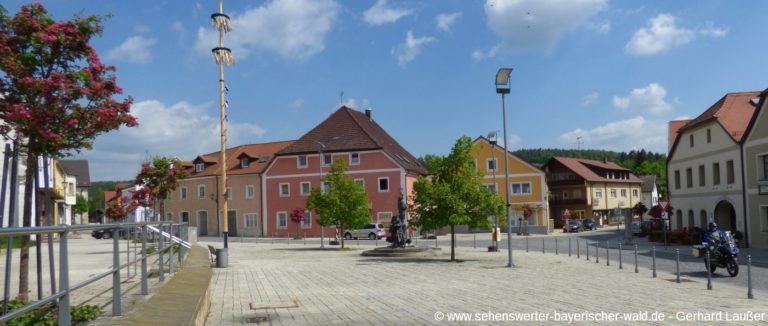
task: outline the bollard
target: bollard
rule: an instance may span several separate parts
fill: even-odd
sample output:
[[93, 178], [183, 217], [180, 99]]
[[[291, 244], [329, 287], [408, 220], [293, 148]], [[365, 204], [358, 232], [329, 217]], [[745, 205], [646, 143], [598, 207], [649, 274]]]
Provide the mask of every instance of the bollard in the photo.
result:
[[652, 246], [652, 277], [655, 278], [657, 277], [656, 268], [656, 259], [655, 261], [656, 253], [655, 255], [656, 251], [655, 246]]
[[473, 249], [476, 249], [476, 233], [473, 233]]
[[621, 242], [621, 241], [618, 242], [619, 258], [619, 268], [622, 269], [623, 269], [622, 247]]
[[609, 243], [610, 242], [606, 241], [606, 266], [610, 266], [609, 249]]
[[634, 260], [635, 266], [634, 271], [635, 273], [639, 273], [638, 268], [638, 247], [636, 243], [634, 245]]
[[586, 259], [589, 261], [590, 260], [589, 255], [589, 244], [588, 240], [585, 240], [586, 244], [585, 250], [586, 252]]
[[568, 255], [570, 258], [571, 254], [571, 238], [567, 239], [569, 240], [568, 243]]
[[577, 238], [577, 259], [580, 259], [580, 242]]
[[555, 238], [555, 252], [557, 256], [559, 254], [558, 245], [558, 240], [559, 239]]
[[747, 275], [748, 291], [747, 295], [748, 299], [754, 299], [753, 293], [752, 290], [751, 271], [751, 255], [747, 255]]
[[711, 265], [710, 257], [710, 253], [708, 249], [706, 252], [705, 263], [706, 261], [707, 279], [707, 288], [708, 290], [712, 290], [711, 273], [710, 263]]
[[680, 249], [676, 248], [676, 283], [680, 283], [680, 277], [679, 260], [679, 250]]
[[529, 239], [530, 238], [526, 237], [526, 253], [530, 252], [529, 251]]
[[596, 264], [599, 263], [599, 247], [600, 243], [598, 240], [596, 243], [595, 241], [596, 247], [595, 258], [595, 262]]
[[542, 252], [544, 255], [545, 251], [545, 240], [546, 239], [542, 238]]

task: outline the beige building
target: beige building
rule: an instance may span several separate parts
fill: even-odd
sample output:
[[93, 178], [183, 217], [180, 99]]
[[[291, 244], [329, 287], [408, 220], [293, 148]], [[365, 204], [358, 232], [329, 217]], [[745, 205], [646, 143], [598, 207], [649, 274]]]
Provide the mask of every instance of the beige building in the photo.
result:
[[[228, 185], [228, 215], [227, 221], [229, 236], [262, 236], [264, 231], [261, 221], [260, 214], [263, 205], [261, 183], [262, 174], [276, 152], [293, 143], [293, 140], [261, 144], [247, 144], [228, 149], [226, 155], [226, 162]], [[189, 175], [186, 179], [182, 180], [165, 204], [166, 217], [176, 222], [185, 222], [198, 228], [198, 235], [218, 235], [222, 232], [224, 220], [222, 217], [221, 206], [219, 202], [221, 166], [219, 163], [220, 151], [199, 156], [190, 162], [185, 162]]]
[[760, 248], [768, 248], [768, 111], [768, 89], [760, 94], [759, 99], [754, 116], [746, 130], [746, 136], [743, 143], [743, 170], [745, 174], [744, 181], [744, 190], [746, 199], [747, 233], [747, 241], [751, 247]]

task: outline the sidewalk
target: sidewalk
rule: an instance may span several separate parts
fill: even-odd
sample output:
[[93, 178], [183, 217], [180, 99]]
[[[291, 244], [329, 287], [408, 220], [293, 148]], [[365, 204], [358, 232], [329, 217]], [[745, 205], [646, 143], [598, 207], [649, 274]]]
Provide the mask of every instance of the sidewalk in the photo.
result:
[[[561, 323], [554, 318], [583, 316], [599, 318], [612, 314], [639, 312], [637, 320], [659, 324], [659, 320], [650, 320], [651, 316], [665, 316], [664, 324], [681, 324], [684, 318], [704, 318], [696, 312], [719, 312], [721, 319], [748, 315], [768, 321], [768, 293], [756, 291], [754, 300], [747, 299], [745, 288], [714, 282], [714, 291], [708, 291], [703, 283], [684, 278], [682, 283], [675, 283], [673, 274], [661, 272], [655, 280], [645, 267], [635, 274], [633, 265], [627, 264], [624, 269], [562, 255], [514, 252], [515, 269], [506, 268], [507, 252], [489, 253], [482, 249], [457, 248], [457, 258], [465, 260], [460, 263], [447, 262], [447, 255], [432, 259], [388, 259], [360, 257], [361, 250], [342, 251], [277, 244], [230, 243], [229, 269], [213, 269], [211, 309], [207, 323], [211, 325], [230, 325], [244, 323], [280, 325], [323, 325], [332, 324], [365, 325], [440, 324], [455, 313], [468, 313], [470, 318], [487, 317], [484, 321], [504, 321], [490, 318], [509, 318], [523, 314], [549, 318], [534, 320], [538, 324]], [[617, 319], [610, 324], [632, 324], [633, 320]], [[609, 321], [592, 319], [606, 325]]]

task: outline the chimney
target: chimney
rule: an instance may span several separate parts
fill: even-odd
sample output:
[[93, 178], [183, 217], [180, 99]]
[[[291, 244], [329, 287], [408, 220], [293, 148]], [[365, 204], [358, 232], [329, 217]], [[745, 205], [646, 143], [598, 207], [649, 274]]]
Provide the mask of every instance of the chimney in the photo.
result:
[[369, 121], [372, 121], [372, 110], [371, 108], [367, 108], [365, 111], [365, 115], [369, 118]]

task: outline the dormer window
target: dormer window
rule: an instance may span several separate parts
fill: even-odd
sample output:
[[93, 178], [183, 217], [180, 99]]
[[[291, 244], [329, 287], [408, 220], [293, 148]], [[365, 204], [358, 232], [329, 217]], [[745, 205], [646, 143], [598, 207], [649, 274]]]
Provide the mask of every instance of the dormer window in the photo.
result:
[[205, 163], [196, 163], [195, 166], [195, 172], [203, 172], [205, 168]]
[[246, 158], [242, 158], [240, 161], [240, 167], [244, 169], [244, 168], [248, 168], [250, 165], [250, 159]]

